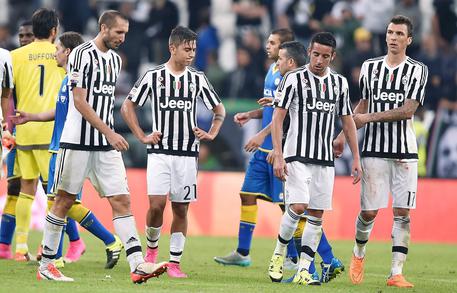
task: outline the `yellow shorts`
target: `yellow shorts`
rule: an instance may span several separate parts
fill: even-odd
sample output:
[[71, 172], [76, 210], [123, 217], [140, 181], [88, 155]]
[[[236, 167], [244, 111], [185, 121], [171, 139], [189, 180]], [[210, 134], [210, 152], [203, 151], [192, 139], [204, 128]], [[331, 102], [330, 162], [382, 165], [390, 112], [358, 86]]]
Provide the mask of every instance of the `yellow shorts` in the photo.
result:
[[43, 182], [48, 182], [48, 171], [51, 154], [48, 150], [23, 150], [17, 149], [17, 162], [20, 169], [21, 173], [23, 179], [36, 179], [41, 176]]

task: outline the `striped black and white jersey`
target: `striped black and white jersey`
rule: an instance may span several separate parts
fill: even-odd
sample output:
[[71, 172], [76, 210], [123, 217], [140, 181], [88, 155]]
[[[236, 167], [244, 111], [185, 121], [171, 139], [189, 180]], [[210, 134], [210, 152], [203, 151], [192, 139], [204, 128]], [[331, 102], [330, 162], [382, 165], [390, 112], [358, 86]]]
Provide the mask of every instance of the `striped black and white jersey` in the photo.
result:
[[[104, 53], [98, 49], [93, 41], [89, 41], [75, 48], [71, 53], [69, 57], [68, 68], [69, 84], [72, 89], [76, 87], [83, 88], [87, 90], [86, 100], [103, 122], [114, 130], [114, 122], [113, 115], [115, 95], [115, 85], [122, 66], [120, 56], [111, 49]], [[81, 113], [75, 108], [71, 90], [70, 92], [69, 107], [67, 116], [60, 143], [61, 148], [84, 150], [105, 151], [113, 149], [104, 135], [83, 118]]]
[[275, 106], [288, 109], [290, 120], [289, 127], [284, 146], [284, 157], [286, 162], [299, 161], [301, 162], [326, 166], [334, 166], [334, 158], [332, 144], [334, 132], [334, 120], [336, 115], [352, 115], [347, 79], [341, 75], [329, 69], [325, 75], [321, 77], [314, 75], [309, 69], [308, 64], [297, 69], [287, 73], [278, 87], [275, 99]]
[[[2, 90], [2, 88], [7, 88], [11, 89], [14, 87], [13, 80], [12, 59], [9, 51], [8, 51], [4, 49], [0, 48], [0, 94]], [[0, 121], [4, 120], [3, 119], [3, 116], [1, 110], [0, 112]]]
[[10, 89], [14, 87], [13, 81], [12, 60], [10, 53], [10, 52], [4, 49], [0, 48], [0, 84], [2, 88], [10, 88]]
[[[373, 113], [386, 111], [400, 107], [409, 99], [415, 100], [422, 105], [425, 97], [425, 87], [427, 82], [428, 72], [427, 66], [408, 57], [400, 64], [392, 68], [388, 66], [385, 55], [377, 58], [367, 60], [362, 65], [359, 82], [362, 99], [368, 99], [368, 113]], [[365, 127], [365, 133], [361, 157], [376, 157], [398, 159], [418, 159], [417, 146], [414, 128], [413, 127], [413, 118], [410, 119], [392, 122], [374, 122], [368, 123]]]
[[193, 130], [197, 125], [196, 115], [197, 111], [197, 98], [201, 99], [206, 108], [210, 110], [217, 106], [221, 101], [206, 77], [203, 72], [197, 71], [191, 67], [187, 67], [183, 73], [179, 75], [174, 75], [168, 68], [165, 63], [155, 68], [146, 72], [136, 83], [128, 95], [128, 99], [142, 107], [149, 98], [151, 100], [152, 118], [152, 132], [161, 132], [162, 136], [160, 142], [155, 145], [148, 145], [147, 149], [148, 153], [162, 153], [171, 155], [186, 156], [198, 156], [199, 146], [199, 140], [194, 135]]

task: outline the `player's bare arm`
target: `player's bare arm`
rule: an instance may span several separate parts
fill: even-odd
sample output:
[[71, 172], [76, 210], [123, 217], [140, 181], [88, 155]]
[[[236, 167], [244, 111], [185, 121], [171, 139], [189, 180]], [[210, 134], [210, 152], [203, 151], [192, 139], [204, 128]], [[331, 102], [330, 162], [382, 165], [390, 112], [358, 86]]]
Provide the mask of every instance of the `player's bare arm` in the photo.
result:
[[115, 150], [119, 151], [123, 151], [128, 150], [129, 146], [127, 142], [123, 137], [112, 130], [102, 121], [86, 100], [87, 90], [83, 88], [75, 87], [71, 90], [73, 91], [74, 103], [75, 107], [88, 122], [99, 131], [104, 134], [109, 143], [112, 145]]
[[162, 133], [158, 132], [154, 132], [148, 135], [146, 135], [140, 126], [138, 120], [136, 112], [137, 105], [133, 102], [127, 98], [126, 98], [121, 108], [121, 114], [124, 120], [132, 132], [139, 141], [144, 144], [151, 144], [155, 145], [161, 140]]
[[417, 107], [419, 106], [419, 102], [415, 100], [408, 99], [403, 106], [393, 109], [386, 111], [373, 113], [359, 114], [355, 114], [353, 117], [356, 124], [357, 128], [363, 127], [366, 123], [373, 122], [390, 122], [411, 119], [416, 111]]
[[216, 137], [219, 132], [225, 118], [225, 108], [222, 103], [219, 103], [213, 110], [214, 115], [213, 117], [212, 124], [208, 132], [205, 131], [197, 127], [194, 128], [194, 133], [199, 139], [200, 140], [205, 140], [212, 141]]
[[271, 128], [273, 147], [271, 159], [273, 161], [273, 165], [274, 175], [280, 179], [280, 180], [285, 181], [285, 177], [287, 174], [287, 170], [286, 163], [283, 156], [282, 148], [283, 126], [283, 122], [287, 114], [287, 110], [282, 108], [276, 107], [273, 113], [273, 118], [271, 124]]
[[[334, 155], [337, 159], [338, 158], [342, 155], [346, 141], [343, 131], [341, 131], [338, 135], [333, 142], [333, 149]], [[355, 114], [363, 114], [367, 113], [368, 109], [368, 99], [361, 99], [355, 108], [354, 111]], [[361, 128], [356, 125], [357, 129]]]
[[341, 116], [343, 130], [342, 130], [350, 148], [353, 156], [353, 159], [351, 171], [351, 176], [353, 176], [353, 185], [359, 182], [361, 178], [362, 174], [362, 170], [360, 162], [360, 158], [358, 145], [357, 132], [356, 128], [355, 123], [351, 115]]
[[245, 151], [250, 152], [256, 151], [264, 141], [267, 136], [271, 133], [271, 123], [270, 123], [250, 139], [246, 145], [244, 147]]
[[263, 115], [263, 110], [261, 107], [260, 109], [256, 109], [251, 111], [238, 113], [234, 116], [234, 122], [238, 124], [241, 127], [245, 125], [249, 120], [254, 119], [261, 119]]
[[[9, 98], [11, 91], [11, 89], [9, 88], [2, 88], [1, 90], [0, 88], [1, 98], [1, 103], [2, 117], [7, 117], [7, 114], [9, 106]], [[2, 124], [5, 123], [6, 119], [5, 121], [2, 121]]]
[[19, 125], [27, 123], [33, 121], [39, 121], [43, 122], [52, 121], [55, 119], [55, 109], [46, 112], [36, 113], [30, 113], [22, 111], [16, 110], [16, 115], [12, 116], [11, 115], [11, 120], [15, 125]]

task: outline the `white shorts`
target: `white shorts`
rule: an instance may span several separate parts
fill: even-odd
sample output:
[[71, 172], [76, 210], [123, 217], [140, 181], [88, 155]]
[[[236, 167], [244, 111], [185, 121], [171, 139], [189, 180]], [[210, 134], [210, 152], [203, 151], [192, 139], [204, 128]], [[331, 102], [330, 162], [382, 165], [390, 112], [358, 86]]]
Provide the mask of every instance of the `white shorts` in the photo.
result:
[[166, 196], [168, 193], [170, 201], [175, 202], [191, 202], [197, 200], [197, 177], [198, 163], [196, 157], [189, 157], [153, 153], [148, 155], [147, 172], [147, 189], [148, 195]]
[[85, 151], [66, 149], [59, 149], [56, 161], [56, 173], [54, 179], [54, 183], [58, 190], [63, 190], [71, 194], [78, 194], [82, 189], [85, 179], [88, 178], [102, 197], [107, 197], [117, 195], [129, 194], [126, 172], [121, 153], [115, 150], [107, 151]]
[[363, 172], [361, 188], [361, 210], [376, 210], [388, 207], [389, 192], [392, 194], [393, 200], [392, 206], [396, 208], [405, 208], [414, 209], [416, 206], [416, 198], [418, 174], [417, 173], [417, 161], [404, 161], [389, 159], [370, 157], [361, 158], [361, 163]]
[[285, 203], [288, 204], [300, 203], [307, 204], [309, 209], [324, 210], [332, 210], [332, 197], [334, 181], [334, 167], [307, 164], [296, 161], [287, 163], [288, 176], [286, 177], [285, 188]]

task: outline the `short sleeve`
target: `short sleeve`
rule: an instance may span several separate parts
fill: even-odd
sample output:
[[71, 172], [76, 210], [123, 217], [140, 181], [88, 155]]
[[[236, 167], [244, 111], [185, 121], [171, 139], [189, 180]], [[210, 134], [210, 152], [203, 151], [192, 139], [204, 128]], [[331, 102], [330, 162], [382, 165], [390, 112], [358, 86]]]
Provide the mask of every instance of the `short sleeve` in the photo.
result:
[[221, 101], [219, 97], [208, 80], [204, 74], [203, 73], [200, 77], [200, 88], [199, 95], [197, 95], [201, 98], [205, 105], [207, 109], [211, 110], [219, 104], [221, 103]]
[[130, 91], [127, 98], [139, 106], [143, 106], [147, 100], [151, 95], [153, 86], [152, 81], [152, 77], [150, 72], [146, 72], [143, 76], [138, 79], [134, 86]]
[[297, 74], [299, 73], [295, 73], [291, 74], [289, 73], [284, 76], [284, 77], [276, 90], [274, 102], [274, 106], [286, 109], [288, 109], [291, 103], [295, 96], [295, 90], [297, 82]]
[[86, 50], [81, 46], [72, 51], [69, 57], [68, 68], [69, 84], [72, 88], [74, 87], [85, 88], [89, 87], [87, 86], [90, 64], [90, 56], [88, 50]]

